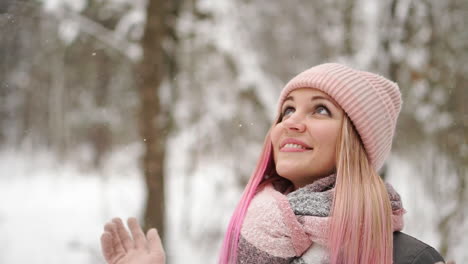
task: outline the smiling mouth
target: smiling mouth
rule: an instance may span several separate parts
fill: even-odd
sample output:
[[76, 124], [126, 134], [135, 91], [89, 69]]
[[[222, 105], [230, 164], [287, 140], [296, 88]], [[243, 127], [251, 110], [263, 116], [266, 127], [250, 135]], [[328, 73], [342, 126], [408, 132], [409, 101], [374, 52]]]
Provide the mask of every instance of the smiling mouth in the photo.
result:
[[281, 152], [302, 152], [312, 150], [312, 148], [308, 148], [301, 145], [292, 143], [287, 143], [289, 144], [286, 144], [281, 148], [280, 149]]

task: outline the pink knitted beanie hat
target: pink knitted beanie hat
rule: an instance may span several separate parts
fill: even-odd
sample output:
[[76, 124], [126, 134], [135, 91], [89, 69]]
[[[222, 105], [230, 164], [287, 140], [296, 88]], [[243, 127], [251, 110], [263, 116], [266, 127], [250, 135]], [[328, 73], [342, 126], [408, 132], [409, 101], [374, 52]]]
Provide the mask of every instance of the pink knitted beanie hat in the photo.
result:
[[327, 94], [337, 102], [351, 120], [358, 132], [362, 141], [368, 157], [373, 167], [378, 171], [383, 165], [385, 160], [390, 152], [398, 115], [401, 109], [402, 100], [400, 91], [397, 84], [379, 75], [368, 72], [356, 70], [341, 64], [333, 63], [326, 63], [311, 68], [301, 73], [288, 82], [281, 93], [278, 104], [278, 114], [281, 110], [281, 107], [288, 94], [295, 89], [304, 88], [315, 88]]

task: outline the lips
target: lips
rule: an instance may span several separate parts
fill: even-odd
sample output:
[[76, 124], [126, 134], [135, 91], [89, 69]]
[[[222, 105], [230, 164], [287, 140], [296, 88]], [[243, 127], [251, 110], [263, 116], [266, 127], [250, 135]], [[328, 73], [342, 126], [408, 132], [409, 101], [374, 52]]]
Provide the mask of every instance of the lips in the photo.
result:
[[285, 152], [301, 152], [305, 151], [312, 150], [312, 147], [301, 141], [297, 139], [292, 138], [288, 138], [288, 139], [283, 140], [280, 145], [280, 151]]

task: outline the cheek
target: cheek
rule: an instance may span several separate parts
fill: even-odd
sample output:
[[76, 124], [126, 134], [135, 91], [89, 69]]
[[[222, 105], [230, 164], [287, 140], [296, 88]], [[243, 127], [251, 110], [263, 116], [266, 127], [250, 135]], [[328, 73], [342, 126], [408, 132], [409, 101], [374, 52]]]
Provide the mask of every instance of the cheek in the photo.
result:
[[329, 151], [330, 152], [334, 153], [335, 151], [339, 133], [340, 133], [340, 128], [339, 124], [332, 123], [326, 124], [328, 123], [323, 123], [318, 125], [311, 129], [315, 139], [322, 147], [326, 147]]
[[282, 129], [280, 124], [276, 124], [271, 131], [270, 136], [273, 148], [273, 154], [275, 162], [276, 162], [276, 157], [277, 147], [279, 144], [279, 140]]
[[283, 126], [280, 124], [276, 124], [272, 129], [270, 135], [271, 141], [273, 145], [274, 146], [275, 146], [279, 145], [279, 141], [282, 133], [283, 131]]

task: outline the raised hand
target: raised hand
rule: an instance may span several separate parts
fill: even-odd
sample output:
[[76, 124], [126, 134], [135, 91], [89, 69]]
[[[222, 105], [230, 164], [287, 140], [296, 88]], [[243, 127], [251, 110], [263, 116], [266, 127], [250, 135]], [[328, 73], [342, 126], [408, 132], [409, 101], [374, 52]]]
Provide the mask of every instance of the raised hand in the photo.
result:
[[136, 219], [137, 218], [129, 218], [127, 222], [131, 233], [131, 237], [120, 218], [116, 218], [105, 225], [104, 230], [105, 230], [101, 237], [101, 248], [105, 259], [108, 264], [165, 264], [165, 255], [160, 238], [156, 229], [152, 228], [147, 232], [146, 237], [143, 232]]

